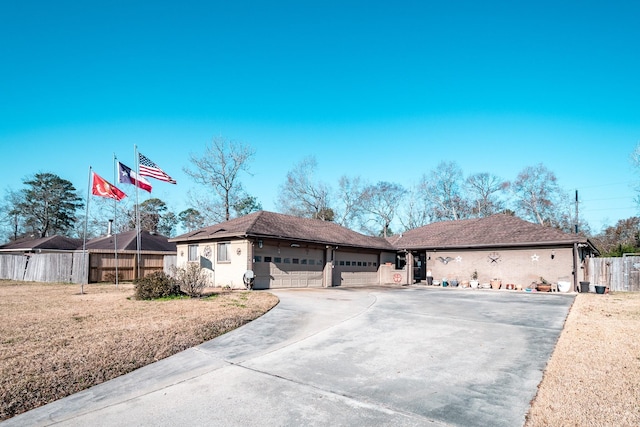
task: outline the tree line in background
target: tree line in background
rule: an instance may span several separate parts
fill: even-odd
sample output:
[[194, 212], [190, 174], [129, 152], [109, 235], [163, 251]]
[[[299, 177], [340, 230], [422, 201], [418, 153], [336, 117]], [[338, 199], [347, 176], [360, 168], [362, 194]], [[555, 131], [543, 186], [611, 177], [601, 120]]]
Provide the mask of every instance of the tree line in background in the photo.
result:
[[[383, 181], [369, 182], [358, 176], [341, 175], [335, 188], [317, 178], [317, 160], [309, 155], [294, 165], [279, 188], [276, 206], [281, 213], [333, 222], [367, 234], [388, 237], [392, 234], [439, 221], [479, 218], [498, 213], [516, 215], [529, 221], [571, 232], [577, 227], [581, 234], [591, 237], [604, 255], [618, 255], [628, 252], [640, 252], [640, 220], [637, 216], [623, 220], [593, 236], [587, 223], [581, 220], [576, 224], [575, 199], [560, 187], [554, 173], [541, 164], [525, 167], [512, 182], [488, 172], [477, 173], [466, 176], [454, 161], [443, 161], [430, 171], [423, 174], [417, 183], [407, 189], [398, 183]], [[183, 169], [199, 187], [186, 193], [190, 207], [176, 214], [159, 198], [149, 198], [138, 205], [103, 199], [91, 200], [92, 207], [86, 220], [89, 238], [105, 234], [108, 220], [117, 217], [114, 233], [135, 229], [136, 210], [139, 211], [141, 229], [172, 236], [263, 209], [258, 199], [244, 190], [241, 179], [243, 174], [249, 174], [255, 150], [247, 144], [218, 137], [205, 147], [204, 154], [190, 154], [190, 166]], [[38, 173], [23, 180], [25, 187], [19, 191], [8, 190], [1, 207], [3, 223], [7, 238], [13, 240], [23, 237], [44, 237], [57, 234], [81, 237], [85, 219], [82, 210], [86, 202], [70, 182], [52, 173]], [[635, 165], [640, 169], [640, 143], [631, 156]], [[640, 196], [635, 200], [640, 205]]]

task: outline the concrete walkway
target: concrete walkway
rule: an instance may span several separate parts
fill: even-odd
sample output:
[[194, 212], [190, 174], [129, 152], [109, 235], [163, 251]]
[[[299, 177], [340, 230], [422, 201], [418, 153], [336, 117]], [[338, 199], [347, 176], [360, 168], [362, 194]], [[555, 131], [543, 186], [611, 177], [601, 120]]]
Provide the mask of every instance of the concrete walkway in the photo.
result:
[[113, 380], [5, 421], [1, 427], [51, 425], [78, 426], [169, 426], [184, 425], [263, 426], [338, 425], [351, 426], [389, 425], [398, 426], [521, 426], [575, 295], [531, 294], [506, 291], [447, 289], [412, 286], [400, 287], [272, 290], [282, 302], [261, 318], [223, 336]]

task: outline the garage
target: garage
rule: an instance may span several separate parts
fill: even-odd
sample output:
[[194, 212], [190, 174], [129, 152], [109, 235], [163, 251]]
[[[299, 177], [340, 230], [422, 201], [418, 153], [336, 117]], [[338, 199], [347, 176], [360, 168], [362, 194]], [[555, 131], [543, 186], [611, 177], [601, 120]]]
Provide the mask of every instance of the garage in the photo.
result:
[[263, 247], [254, 249], [253, 269], [256, 275], [254, 289], [323, 287], [323, 270], [324, 264], [323, 249], [285, 246], [264, 245]]
[[344, 251], [335, 251], [334, 256], [333, 281], [333, 286], [362, 286], [375, 285], [380, 283], [378, 270], [379, 260], [379, 255], [376, 253], [368, 253]]

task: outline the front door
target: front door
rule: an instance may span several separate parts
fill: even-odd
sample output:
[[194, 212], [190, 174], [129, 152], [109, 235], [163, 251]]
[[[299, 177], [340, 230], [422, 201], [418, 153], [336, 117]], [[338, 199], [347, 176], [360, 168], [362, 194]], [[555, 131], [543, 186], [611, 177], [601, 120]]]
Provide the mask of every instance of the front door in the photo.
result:
[[413, 265], [414, 281], [419, 282], [426, 279], [426, 252], [413, 252]]

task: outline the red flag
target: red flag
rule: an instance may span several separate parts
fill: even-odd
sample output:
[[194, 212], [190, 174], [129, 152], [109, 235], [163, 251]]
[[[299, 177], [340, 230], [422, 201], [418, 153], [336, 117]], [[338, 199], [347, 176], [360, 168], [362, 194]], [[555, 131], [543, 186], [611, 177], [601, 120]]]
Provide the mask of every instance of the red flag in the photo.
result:
[[92, 194], [102, 197], [110, 198], [114, 199], [118, 201], [126, 197], [126, 194], [105, 180], [93, 171], [93, 177]]

